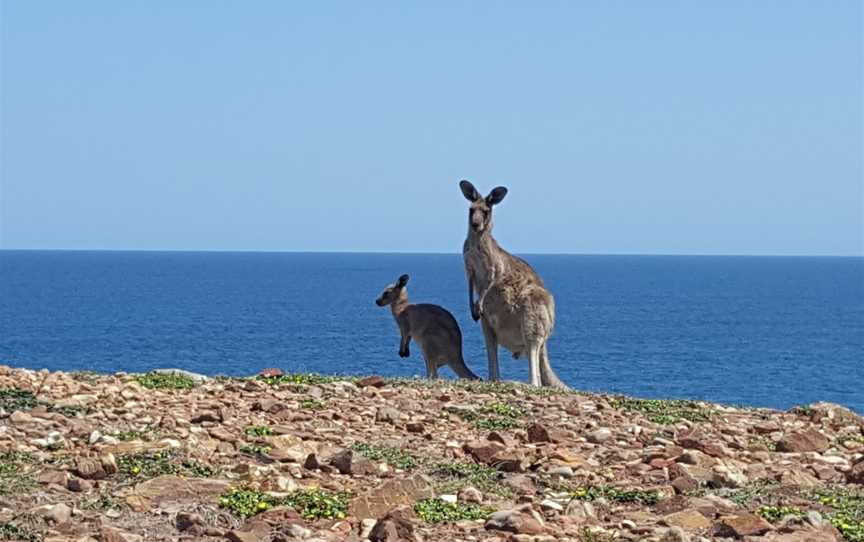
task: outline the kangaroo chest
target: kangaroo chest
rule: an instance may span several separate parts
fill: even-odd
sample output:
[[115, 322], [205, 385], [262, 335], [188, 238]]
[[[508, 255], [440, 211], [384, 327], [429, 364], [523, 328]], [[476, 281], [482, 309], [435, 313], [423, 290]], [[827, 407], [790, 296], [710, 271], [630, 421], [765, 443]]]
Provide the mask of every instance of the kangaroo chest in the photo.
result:
[[464, 245], [463, 254], [466, 266], [473, 276], [475, 287], [480, 291], [485, 290], [503, 274], [504, 269], [499, 257], [486, 248], [469, 241]]

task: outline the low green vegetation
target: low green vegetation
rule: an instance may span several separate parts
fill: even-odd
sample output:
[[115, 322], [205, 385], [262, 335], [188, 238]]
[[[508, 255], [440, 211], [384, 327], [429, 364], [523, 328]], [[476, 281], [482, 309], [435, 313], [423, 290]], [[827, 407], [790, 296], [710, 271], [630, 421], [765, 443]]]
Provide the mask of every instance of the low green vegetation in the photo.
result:
[[179, 373], [173, 373], [151, 372], [145, 374], [137, 375], [135, 378], [138, 383], [148, 389], [159, 389], [182, 390], [195, 388], [198, 384], [194, 379], [186, 375]]
[[50, 411], [58, 413], [68, 418], [73, 418], [87, 415], [93, 412], [91, 407], [80, 405], [66, 405], [62, 406], [52, 405], [48, 407]]
[[799, 405], [791, 408], [788, 412], [806, 417], [810, 417], [814, 412], [813, 408], [808, 405]]
[[265, 456], [271, 452], [271, 446], [248, 444], [244, 444], [239, 447], [239, 451], [245, 454], [257, 456]]
[[138, 431], [131, 430], [127, 431], [119, 431], [109, 435], [118, 440], [125, 442], [137, 440], [145, 440], [145, 434]]
[[272, 386], [291, 385], [317, 385], [329, 383], [341, 380], [352, 380], [343, 376], [331, 376], [314, 373], [287, 373], [276, 376], [261, 376], [255, 377], [260, 381]]
[[492, 402], [475, 409], [451, 409], [449, 412], [456, 414], [466, 421], [472, 422], [475, 428], [486, 430], [501, 430], [510, 429], [518, 425], [518, 419], [526, 415], [524, 410], [510, 403], [504, 402]]
[[458, 502], [456, 503], [447, 502], [439, 498], [432, 498], [419, 501], [414, 505], [414, 510], [418, 517], [428, 523], [432, 523], [455, 522], [465, 520], [479, 520], [486, 519], [494, 510], [494, 509], [476, 504], [471, 504]]
[[347, 512], [349, 494], [342, 492], [337, 493], [315, 488], [294, 491], [283, 497], [278, 497], [257, 490], [236, 488], [222, 495], [219, 500], [220, 507], [228, 510], [240, 518], [247, 518], [277, 506], [287, 506], [292, 508], [303, 517], [308, 520], [325, 519], [341, 519], [345, 517]]
[[726, 496], [727, 498], [741, 506], [746, 506], [752, 503], [760, 500], [772, 493], [774, 489], [778, 487], [777, 482], [765, 480], [757, 480], [747, 484], [740, 488], [736, 489]]
[[43, 539], [41, 535], [33, 531], [6, 521], [5, 523], [0, 523], [0, 540], [6, 541], [27, 542], [41, 542]]
[[16, 388], [0, 388], [0, 409], [4, 410], [9, 413], [20, 410], [28, 410], [37, 406], [38, 402], [36, 396], [31, 391], [23, 390]]
[[37, 485], [30, 471], [36, 460], [29, 453], [11, 451], [0, 454], [0, 496], [6, 495], [25, 494], [35, 489]]
[[119, 509], [120, 505], [114, 499], [111, 493], [107, 491], [101, 491], [97, 497], [83, 501], [80, 508], [87, 510], [105, 511], [110, 510]]
[[775, 523], [788, 516], [799, 518], [803, 517], [807, 514], [798, 507], [790, 506], [762, 506], [758, 509], [757, 514], [766, 520], [772, 523]]
[[537, 387], [515, 382], [471, 380], [458, 380], [453, 382], [444, 381], [447, 385], [451, 385], [471, 393], [482, 394], [509, 395], [518, 395], [547, 396], [558, 395], [569, 393], [567, 390], [561, 390], [549, 387]]
[[326, 403], [320, 399], [312, 398], [307, 398], [300, 401], [300, 407], [304, 409], [311, 410], [320, 410], [326, 407]]
[[358, 442], [352, 445], [352, 450], [373, 461], [383, 461], [392, 467], [404, 470], [410, 470], [415, 468], [419, 465], [417, 459], [409, 452], [400, 448], [385, 446], [379, 446], [361, 442]]
[[253, 425], [255, 426], [250, 426], [245, 429], [245, 434], [249, 436], [260, 437], [269, 436], [273, 434], [272, 430], [269, 426], [265, 425]]
[[612, 399], [611, 404], [615, 408], [631, 412], [637, 412], [642, 414], [652, 422], [662, 424], [672, 424], [684, 419], [693, 422], [701, 422], [710, 420], [712, 413], [711, 409], [695, 401], [679, 400], [640, 399], [621, 396]]
[[659, 500], [660, 496], [656, 491], [649, 491], [638, 489], [629, 489], [605, 485], [607, 486], [583, 486], [571, 491], [571, 496], [577, 500], [592, 501], [597, 500], [601, 498], [611, 502], [620, 503], [634, 503], [648, 505], [656, 504]]
[[216, 474], [216, 470], [204, 464], [192, 459], [185, 459], [169, 451], [158, 451], [123, 455], [117, 458], [118, 471], [123, 477], [147, 479], [165, 475], [177, 475], [204, 478], [211, 477]]
[[475, 463], [463, 462], [442, 462], [431, 465], [429, 472], [438, 482], [437, 486], [439, 491], [443, 493], [456, 492], [464, 487], [471, 486], [485, 493], [495, 494], [504, 497], [512, 496], [512, 490], [501, 482], [502, 476], [501, 472], [491, 467]]
[[831, 523], [843, 536], [847, 542], [864, 542], [864, 492], [852, 490], [847, 488], [838, 487], [822, 490], [815, 495], [821, 505], [828, 507], [833, 510], [826, 515]]

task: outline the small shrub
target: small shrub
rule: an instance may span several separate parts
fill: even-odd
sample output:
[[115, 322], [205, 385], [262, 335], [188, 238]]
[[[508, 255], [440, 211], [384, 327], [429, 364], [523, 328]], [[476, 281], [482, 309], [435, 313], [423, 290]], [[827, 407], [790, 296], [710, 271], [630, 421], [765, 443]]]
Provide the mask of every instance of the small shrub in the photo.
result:
[[37, 406], [38, 402], [35, 395], [31, 391], [23, 390], [16, 388], [0, 388], [0, 409], [4, 410], [9, 413], [20, 410], [28, 410]]
[[418, 517], [428, 523], [432, 523], [453, 522], [465, 520], [479, 520], [487, 518], [495, 510], [488, 507], [484, 507], [476, 504], [460, 503], [450, 503], [438, 498], [433, 498], [420, 501], [415, 504], [414, 510]]
[[571, 492], [572, 497], [579, 500], [590, 501], [603, 498], [611, 502], [620, 503], [635, 503], [647, 505], [651, 505], [656, 504], [659, 500], [659, 494], [654, 491], [647, 491], [639, 489], [630, 489], [620, 488], [613, 486], [582, 486]]
[[788, 516], [792, 516], [798, 518], [804, 517], [806, 514], [799, 508], [791, 506], [762, 506], [758, 509], [757, 514], [766, 520], [772, 523], [775, 523]]
[[466, 421], [472, 422], [475, 428], [486, 430], [501, 430], [513, 428], [517, 425], [517, 419], [525, 416], [526, 412], [518, 407], [508, 403], [496, 402], [484, 405], [478, 409], [450, 409], [446, 411], [456, 414]]
[[321, 400], [313, 398], [308, 398], [300, 401], [300, 407], [304, 409], [313, 410], [320, 410], [326, 407], [326, 403]]
[[93, 411], [90, 407], [79, 405], [69, 405], [63, 406], [49, 405], [49, 411], [58, 413], [68, 418], [75, 418], [80, 416], [78, 415], [88, 415]]
[[181, 390], [190, 389], [196, 387], [198, 383], [190, 377], [179, 373], [152, 372], [136, 376], [136, 380], [139, 384], [148, 389], [162, 389]]
[[745, 506], [757, 500], [770, 494], [777, 485], [776, 482], [764, 480], [757, 480], [735, 490], [727, 496], [728, 498], [740, 506]]
[[292, 385], [318, 385], [347, 379], [343, 377], [328, 376], [314, 373], [298, 373], [294, 374], [288, 373], [276, 376], [258, 376], [257, 378], [270, 386]]
[[246, 454], [250, 455], [259, 456], [265, 456], [270, 453], [272, 447], [261, 445], [257, 445], [245, 444], [240, 446], [239, 451]]
[[410, 470], [416, 467], [419, 463], [409, 452], [399, 448], [373, 445], [358, 442], [352, 446], [352, 450], [373, 461], [384, 461], [389, 465], [393, 467], [405, 470]]
[[30, 453], [9, 451], [0, 454], [0, 495], [6, 495], [25, 494], [36, 488], [37, 484], [30, 472], [31, 466], [36, 461]]
[[265, 425], [256, 425], [254, 426], [250, 426], [245, 429], [245, 434], [250, 436], [259, 437], [269, 436], [273, 434], [272, 430], [269, 426]]
[[832, 509], [827, 515], [829, 521], [843, 536], [847, 542], [864, 542], [864, 492], [856, 491], [841, 487], [821, 490], [815, 495], [819, 503]]
[[4, 523], [0, 523], [0, 540], [22, 542], [42, 542], [42, 536], [37, 533], [9, 522]]
[[346, 516], [348, 504], [348, 494], [343, 492], [335, 493], [320, 489], [307, 489], [295, 491], [284, 497], [277, 497], [257, 490], [236, 488], [220, 496], [219, 503], [220, 507], [227, 509], [241, 518], [247, 518], [276, 506], [289, 506], [307, 520], [324, 519], [341, 519]]
[[639, 412], [653, 422], [660, 424], [670, 424], [675, 423], [683, 419], [693, 422], [701, 422], [710, 420], [712, 413], [710, 409], [703, 406], [696, 401], [680, 400], [639, 399], [620, 396], [612, 399], [611, 403], [614, 408], [632, 412]]
[[123, 455], [117, 458], [118, 471], [122, 476], [130, 478], [142, 478], [147, 479], [165, 475], [181, 475], [193, 477], [212, 477], [215, 473], [214, 469], [195, 460], [189, 459], [183, 459], [176, 454], [169, 451], [157, 451]]
[[491, 467], [475, 463], [461, 462], [441, 462], [433, 465], [428, 471], [431, 475], [442, 481], [438, 485], [440, 492], [456, 492], [464, 487], [471, 486], [485, 493], [490, 493], [505, 497], [509, 497], [513, 494], [511, 489], [501, 483], [502, 474], [497, 470]]
[[97, 498], [84, 501], [81, 505], [81, 509], [89, 510], [106, 511], [120, 508], [119, 504], [114, 499], [112, 495], [106, 491], [102, 491]]
[[814, 412], [813, 408], [809, 405], [798, 405], [791, 408], [789, 412], [794, 414], [806, 417], [810, 417]]
[[120, 441], [124, 441], [124, 442], [136, 440], [144, 440], [144, 434], [138, 431], [131, 430], [129, 431], [119, 431], [110, 435]]

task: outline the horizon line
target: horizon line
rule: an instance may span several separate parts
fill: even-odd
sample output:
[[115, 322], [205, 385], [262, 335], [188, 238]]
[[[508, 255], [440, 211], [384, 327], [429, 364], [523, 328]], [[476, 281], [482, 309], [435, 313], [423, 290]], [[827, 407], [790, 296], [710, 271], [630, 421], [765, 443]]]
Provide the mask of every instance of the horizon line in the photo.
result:
[[[4, 248], [0, 247], [0, 252], [110, 252], [125, 253], [133, 252], [150, 253], [218, 253], [224, 254], [239, 253], [264, 254], [345, 254], [368, 255], [461, 255], [461, 252], [414, 251], [367, 251], [329, 250], [272, 250], [250, 249], [153, 249], [101, 248]], [[646, 256], [669, 257], [738, 257], [791, 258], [864, 258], [864, 254], [745, 254], [739, 253], [672, 253], [650, 252], [529, 252], [515, 251], [514, 254], [542, 256]]]

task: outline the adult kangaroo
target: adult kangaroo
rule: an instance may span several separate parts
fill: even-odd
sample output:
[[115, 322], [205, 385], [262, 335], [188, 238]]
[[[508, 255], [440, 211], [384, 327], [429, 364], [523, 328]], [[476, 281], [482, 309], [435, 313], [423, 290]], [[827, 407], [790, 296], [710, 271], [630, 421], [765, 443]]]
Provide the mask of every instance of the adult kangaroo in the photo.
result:
[[[463, 253], [468, 283], [469, 305], [473, 319], [481, 321], [487, 353], [490, 380], [499, 380], [498, 345], [504, 346], [516, 358], [527, 357], [529, 364], [529, 377], [531, 385], [567, 388], [550, 367], [546, 343], [553, 330], [555, 317], [554, 299], [539, 276], [528, 263], [501, 248], [492, 235], [492, 209], [508, 194], [505, 187], [496, 187], [484, 198], [468, 180], [462, 180], [459, 185], [463, 194], [470, 203], [468, 233], [463, 248]], [[475, 291], [479, 297], [475, 302]]]
[[439, 368], [447, 364], [459, 378], [479, 379], [465, 364], [462, 352], [462, 335], [457, 322], [451, 313], [442, 307], [431, 304], [410, 304], [406, 286], [410, 277], [406, 274], [399, 277], [396, 283], [387, 286], [376, 301], [377, 306], [390, 306], [393, 316], [399, 328], [401, 336], [399, 353], [400, 357], [410, 357], [409, 344], [412, 339], [421, 347], [427, 370], [427, 378], [435, 379]]

